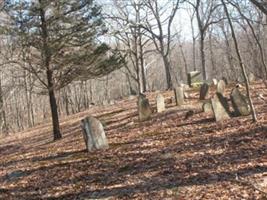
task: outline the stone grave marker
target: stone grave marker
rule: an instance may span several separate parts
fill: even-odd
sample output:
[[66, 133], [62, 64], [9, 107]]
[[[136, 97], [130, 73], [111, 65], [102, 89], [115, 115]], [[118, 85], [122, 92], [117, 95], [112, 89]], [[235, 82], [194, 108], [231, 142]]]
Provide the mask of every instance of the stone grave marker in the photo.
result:
[[205, 102], [205, 104], [204, 102], [202, 106], [203, 112], [208, 113], [212, 113], [213, 111], [211, 102]]
[[255, 81], [256, 79], [255, 75], [254, 74], [250, 72], [248, 75], [248, 80], [250, 83]]
[[203, 83], [200, 88], [200, 98], [198, 99], [203, 100], [205, 100], [208, 94], [209, 90], [209, 85], [207, 83]]
[[182, 106], [180, 105], [184, 104], [184, 96], [183, 87], [176, 87], [174, 91], [175, 95], [175, 99], [177, 107], [178, 106]]
[[246, 116], [250, 114], [251, 113], [249, 103], [248, 105], [248, 100], [246, 96], [241, 93], [238, 88], [234, 88], [231, 93], [230, 96], [231, 100], [234, 110], [234, 114], [237, 116]]
[[212, 79], [212, 83], [215, 87], [218, 83], [217, 79], [213, 78], [215, 79]]
[[224, 84], [228, 85], [228, 81], [226, 77], [222, 77], [222, 80], [226, 83]]
[[197, 71], [193, 71], [191, 72], [190, 72], [187, 74], [188, 84], [191, 88], [192, 86], [192, 84], [201, 82], [202, 81], [201, 72]]
[[144, 96], [146, 95], [140, 94], [140, 96], [138, 98], [138, 103], [137, 101], [138, 107], [139, 119], [140, 121], [144, 121], [148, 120], [151, 116], [152, 112], [151, 105], [150, 107], [149, 100]]
[[93, 152], [91, 151], [102, 149], [106, 149], [109, 147], [107, 138], [106, 137], [102, 123], [97, 119], [91, 116], [89, 116], [81, 120], [82, 124], [83, 134], [86, 146], [88, 152]]
[[226, 86], [226, 84], [224, 80], [220, 80], [217, 85], [217, 93], [219, 93], [223, 95], [224, 95]]
[[223, 120], [230, 119], [229, 112], [229, 106], [226, 98], [220, 93], [216, 93], [212, 99], [211, 100], [212, 108], [216, 121], [221, 121]]
[[165, 102], [164, 98], [162, 94], [158, 94], [156, 98], [157, 110], [158, 113], [160, 113], [164, 111], [165, 111]]

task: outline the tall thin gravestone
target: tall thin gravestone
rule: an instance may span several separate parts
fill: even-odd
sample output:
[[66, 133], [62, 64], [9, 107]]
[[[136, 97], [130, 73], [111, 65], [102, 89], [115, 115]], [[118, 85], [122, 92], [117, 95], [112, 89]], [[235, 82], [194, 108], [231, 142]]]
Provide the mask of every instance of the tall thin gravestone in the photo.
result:
[[91, 116], [85, 118], [81, 120], [82, 124], [83, 134], [87, 150], [87, 151], [91, 152], [95, 150], [102, 149], [106, 149], [109, 147], [107, 138], [106, 137], [103, 126], [99, 120]]
[[209, 90], [209, 85], [207, 83], [203, 83], [201, 86], [200, 91], [200, 100], [205, 100], [208, 94]]
[[226, 86], [226, 84], [224, 80], [220, 80], [217, 85], [217, 93], [219, 93], [223, 95], [224, 95]]
[[165, 102], [164, 98], [162, 94], [158, 94], [156, 98], [157, 110], [158, 113], [160, 113], [164, 111], [165, 111]]
[[146, 95], [141, 94], [138, 98], [138, 103], [137, 101], [138, 107], [139, 119], [140, 121], [144, 121], [148, 120], [151, 116], [152, 112], [151, 105], [150, 107], [149, 100], [144, 96]]
[[176, 105], [178, 106], [182, 106], [180, 105], [184, 104], [184, 94], [183, 87], [176, 87], [174, 91], [175, 95]]
[[217, 79], [215, 78], [213, 79], [212, 80], [212, 85], [216, 86], [218, 83]]
[[224, 84], [228, 85], [228, 81], [226, 77], [222, 77], [222, 80], [226, 83]]

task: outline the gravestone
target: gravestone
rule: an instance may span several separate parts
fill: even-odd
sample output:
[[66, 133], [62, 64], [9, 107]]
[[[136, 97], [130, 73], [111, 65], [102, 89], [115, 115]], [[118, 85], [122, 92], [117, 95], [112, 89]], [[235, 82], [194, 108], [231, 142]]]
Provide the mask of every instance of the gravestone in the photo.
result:
[[217, 79], [213, 78], [215, 79], [212, 79], [212, 83], [215, 87], [218, 83]]
[[115, 101], [114, 100], [110, 100], [109, 104], [112, 105], [116, 104], [115, 103]]
[[212, 113], [213, 111], [212, 107], [211, 102], [205, 102], [205, 104], [204, 102], [202, 106], [203, 112], [208, 113]]
[[228, 119], [230, 119], [229, 112], [229, 106], [226, 98], [220, 93], [216, 93], [212, 99], [211, 100], [212, 109], [215, 117], [216, 121], [220, 121]]
[[180, 105], [184, 104], [184, 96], [183, 87], [176, 87], [174, 91], [175, 95], [175, 99], [177, 107], [178, 106], [182, 106]]
[[193, 71], [191, 72], [190, 72], [187, 74], [188, 84], [191, 88], [192, 86], [192, 84], [201, 82], [202, 81], [201, 72], [197, 71]]
[[83, 134], [86, 146], [88, 152], [93, 152], [91, 151], [102, 149], [106, 149], [109, 147], [107, 138], [106, 137], [103, 126], [99, 120], [91, 116], [82, 119], [82, 124]]
[[222, 77], [222, 80], [226, 83], [224, 84], [228, 85], [228, 81], [226, 77]]
[[223, 95], [224, 95], [226, 86], [226, 84], [224, 80], [220, 80], [217, 85], [217, 93], [219, 93]]
[[138, 103], [137, 101], [138, 107], [139, 119], [140, 121], [144, 121], [149, 119], [152, 113], [152, 110], [150, 106], [149, 101], [145, 96], [146, 95], [140, 94], [140, 96], [138, 98]]
[[133, 95], [129, 95], [128, 98], [130, 100], [132, 100], [136, 98], [137, 97]]
[[256, 79], [255, 75], [253, 73], [249, 72], [248, 76], [248, 80], [250, 83], [255, 81]]
[[209, 90], [209, 85], [207, 83], [203, 83], [201, 86], [200, 91], [200, 98], [198, 99], [202, 100], [205, 100], [208, 94]]
[[165, 102], [164, 98], [162, 94], [158, 94], [156, 98], [157, 110], [158, 113], [160, 113], [164, 111], [165, 111]]
[[232, 91], [230, 96], [231, 100], [234, 110], [234, 114], [237, 116], [246, 116], [250, 114], [250, 106], [249, 106], [247, 97], [240, 92], [238, 88], [234, 88]]
[[108, 100], [103, 100], [102, 105], [105, 106], [109, 105], [109, 104]]
[[189, 98], [189, 96], [188, 92], [184, 92], [184, 98], [187, 99]]

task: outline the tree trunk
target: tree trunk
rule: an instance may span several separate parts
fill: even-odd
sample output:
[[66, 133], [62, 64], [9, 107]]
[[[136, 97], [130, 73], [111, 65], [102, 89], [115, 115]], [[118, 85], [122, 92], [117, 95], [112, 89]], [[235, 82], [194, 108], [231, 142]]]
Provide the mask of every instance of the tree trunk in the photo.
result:
[[143, 92], [146, 92], [147, 91], [146, 84], [147, 84], [146, 81], [146, 77], [144, 63], [144, 57], [143, 52], [142, 39], [140, 31], [140, 27], [138, 31], [139, 37], [139, 51], [140, 49], [139, 55], [140, 63], [141, 71], [142, 87]]
[[210, 30], [209, 37], [209, 46], [210, 56], [212, 68], [212, 77], [215, 77], [217, 73], [216, 64], [215, 55], [213, 51], [212, 38], [212, 30]]
[[205, 59], [204, 44], [204, 34], [202, 33], [200, 33], [201, 37], [200, 38], [200, 48], [201, 60], [201, 64], [203, 76], [203, 80], [207, 80], [207, 75], [205, 63]]
[[1, 127], [0, 127], [3, 133], [6, 135], [8, 134], [8, 128], [7, 124], [5, 111], [4, 104], [3, 92], [2, 87], [2, 77], [0, 77], [0, 117]]
[[188, 67], [188, 66], [187, 62], [186, 57], [183, 50], [182, 44], [179, 45], [182, 57], [183, 61], [184, 61], [185, 75], [185, 79], [186, 79], [189, 72]]
[[193, 47], [192, 52], [193, 65], [193, 69], [194, 71], [198, 70], [196, 68], [196, 39], [194, 31], [195, 32], [194, 28], [193, 19], [192, 17], [190, 21], [191, 22], [190, 25], [191, 23], [192, 38], [192, 49]]
[[[48, 34], [46, 21], [45, 16], [45, 12], [41, 7], [40, 12], [41, 20], [41, 24], [43, 48], [43, 52], [42, 52], [44, 56], [44, 65], [46, 69], [47, 81], [47, 87], [49, 96], [52, 119], [53, 131], [54, 140], [58, 140], [58, 139], [62, 138], [62, 136], [60, 132], [57, 105], [54, 88], [53, 77], [53, 72], [50, 67], [51, 54], [48, 43]], [[39, 3], [41, 4], [43, 3], [39, 0]]]
[[52, 72], [49, 70], [47, 70], [47, 71], [48, 89], [51, 112], [52, 119], [53, 131], [54, 140], [58, 140], [58, 139], [62, 138], [62, 136], [60, 132], [59, 121], [58, 113], [57, 108], [57, 104], [55, 94], [54, 87], [53, 89]]
[[239, 49], [238, 43], [236, 37], [232, 22], [226, 5], [224, 1], [225, 0], [221, 0], [222, 3], [228, 20], [230, 28], [231, 28], [232, 36], [234, 43], [238, 59], [240, 67], [242, 71], [242, 73], [245, 83], [247, 95], [248, 98], [251, 111], [253, 122], [256, 122], [257, 120], [257, 119], [254, 106], [252, 100], [250, 92], [248, 78], [246, 72]]
[[163, 59], [165, 70], [166, 75], [167, 89], [171, 89], [173, 88], [170, 69], [170, 64], [167, 56], [163, 56]]

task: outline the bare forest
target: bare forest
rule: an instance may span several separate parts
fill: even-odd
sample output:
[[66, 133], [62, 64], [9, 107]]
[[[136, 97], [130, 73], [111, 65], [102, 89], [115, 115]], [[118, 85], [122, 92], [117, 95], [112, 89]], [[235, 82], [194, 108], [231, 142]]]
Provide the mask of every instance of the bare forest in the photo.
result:
[[[263, 0], [84, 0], [77, 1], [67, 0], [51, 1], [47, 0], [2, 0], [0, 6], [0, 199], [267, 199], [267, 193], [267, 58], [267, 2]], [[92, 142], [95, 136], [98, 142]]]

